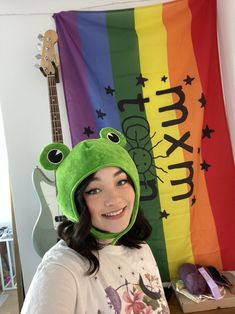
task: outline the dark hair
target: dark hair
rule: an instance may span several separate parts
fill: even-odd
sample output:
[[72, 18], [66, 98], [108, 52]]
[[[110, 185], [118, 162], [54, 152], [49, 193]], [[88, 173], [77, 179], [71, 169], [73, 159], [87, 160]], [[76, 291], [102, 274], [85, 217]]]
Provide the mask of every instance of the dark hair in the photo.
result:
[[[90, 213], [86, 205], [83, 195], [86, 188], [94, 175], [94, 173], [85, 179], [79, 186], [74, 195], [74, 200], [78, 211], [80, 216], [79, 222], [75, 223], [71, 221], [67, 220], [61, 223], [58, 228], [58, 233], [59, 237], [65, 241], [69, 247], [73, 249], [86, 259], [87, 259], [89, 263], [89, 267], [86, 273], [87, 275], [91, 275], [99, 270], [99, 261], [97, 257], [94, 253], [95, 251], [97, 252], [105, 246], [102, 244], [90, 233], [91, 225], [92, 227]], [[140, 208], [139, 210], [135, 222], [132, 228], [118, 240], [118, 244], [120, 244], [130, 248], [140, 248], [140, 244], [144, 242], [150, 235], [152, 231], [152, 228], [150, 224], [144, 216]], [[128, 177], [131, 183], [132, 183], [131, 179]]]

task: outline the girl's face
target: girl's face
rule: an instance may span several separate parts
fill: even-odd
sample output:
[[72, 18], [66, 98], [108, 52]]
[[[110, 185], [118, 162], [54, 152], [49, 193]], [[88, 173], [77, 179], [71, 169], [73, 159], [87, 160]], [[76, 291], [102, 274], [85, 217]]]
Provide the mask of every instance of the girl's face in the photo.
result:
[[119, 168], [115, 167], [106, 167], [96, 172], [91, 181], [86, 188], [83, 195], [91, 216], [92, 225], [98, 229], [109, 232], [118, 233], [124, 230], [129, 224], [133, 209], [135, 197], [135, 191], [126, 173]]

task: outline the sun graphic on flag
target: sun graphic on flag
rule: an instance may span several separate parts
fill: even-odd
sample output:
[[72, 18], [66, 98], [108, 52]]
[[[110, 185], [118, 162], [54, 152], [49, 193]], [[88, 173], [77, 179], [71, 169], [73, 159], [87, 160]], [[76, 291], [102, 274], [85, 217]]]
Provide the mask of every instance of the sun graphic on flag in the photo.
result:
[[123, 130], [126, 137], [128, 141], [129, 147], [128, 151], [130, 155], [134, 161], [137, 167], [140, 178], [140, 180], [146, 183], [147, 177], [151, 176], [155, 177], [163, 183], [162, 177], [156, 173], [156, 169], [167, 174], [168, 172], [161, 167], [156, 164], [156, 159], [161, 158], [165, 158], [169, 157], [160, 155], [156, 156], [153, 155], [153, 149], [159, 145], [163, 140], [158, 141], [153, 147], [151, 141], [157, 133], [155, 132], [150, 138], [150, 130], [148, 121], [142, 117], [130, 117], [125, 119], [123, 123]]

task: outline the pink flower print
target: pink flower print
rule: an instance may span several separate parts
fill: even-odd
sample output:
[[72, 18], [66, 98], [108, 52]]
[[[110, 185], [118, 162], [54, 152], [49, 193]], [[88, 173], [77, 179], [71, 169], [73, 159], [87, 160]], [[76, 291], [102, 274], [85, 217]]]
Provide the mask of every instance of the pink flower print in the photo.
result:
[[126, 290], [123, 294], [123, 298], [126, 303], [128, 303], [128, 304], [125, 308], [125, 310], [126, 314], [132, 314], [130, 313], [139, 314], [143, 314], [145, 313], [144, 308], [145, 310], [145, 305], [142, 301], [144, 294], [142, 291], [137, 291], [132, 297]]

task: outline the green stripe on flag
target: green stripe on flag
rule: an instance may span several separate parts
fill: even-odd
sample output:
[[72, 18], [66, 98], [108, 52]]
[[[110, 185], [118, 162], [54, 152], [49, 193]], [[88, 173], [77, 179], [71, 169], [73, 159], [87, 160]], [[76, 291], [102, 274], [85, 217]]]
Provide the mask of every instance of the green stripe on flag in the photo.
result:
[[119, 111], [122, 129], [127, 139], [128, 143], [127, 149], [135, 161], [140, 175], [141, 187], [141, 207], [146, 217], [152, 225], [153, 231], [151, 237], [148, 242], [157, 261], [163, 282], [170, 280], [166, 250], [162, 221], [160, 218], [160, 213], [161, 209], [157, 185], [157, 178], [152, 174], [157, 172], [153, 164], [153, 157], [150, 130], [145, 111], [145, 106], [149, 101], [148, 96], [143, 100], [142, 90], [144, 82], [141, 83], [141, 75], [138, 40], [135, 29], [134, 10], [122, 10], [120, 11], [111, 11], [106, 14], [107, 27], [108, 31], [114, 85], [116, 100]]

